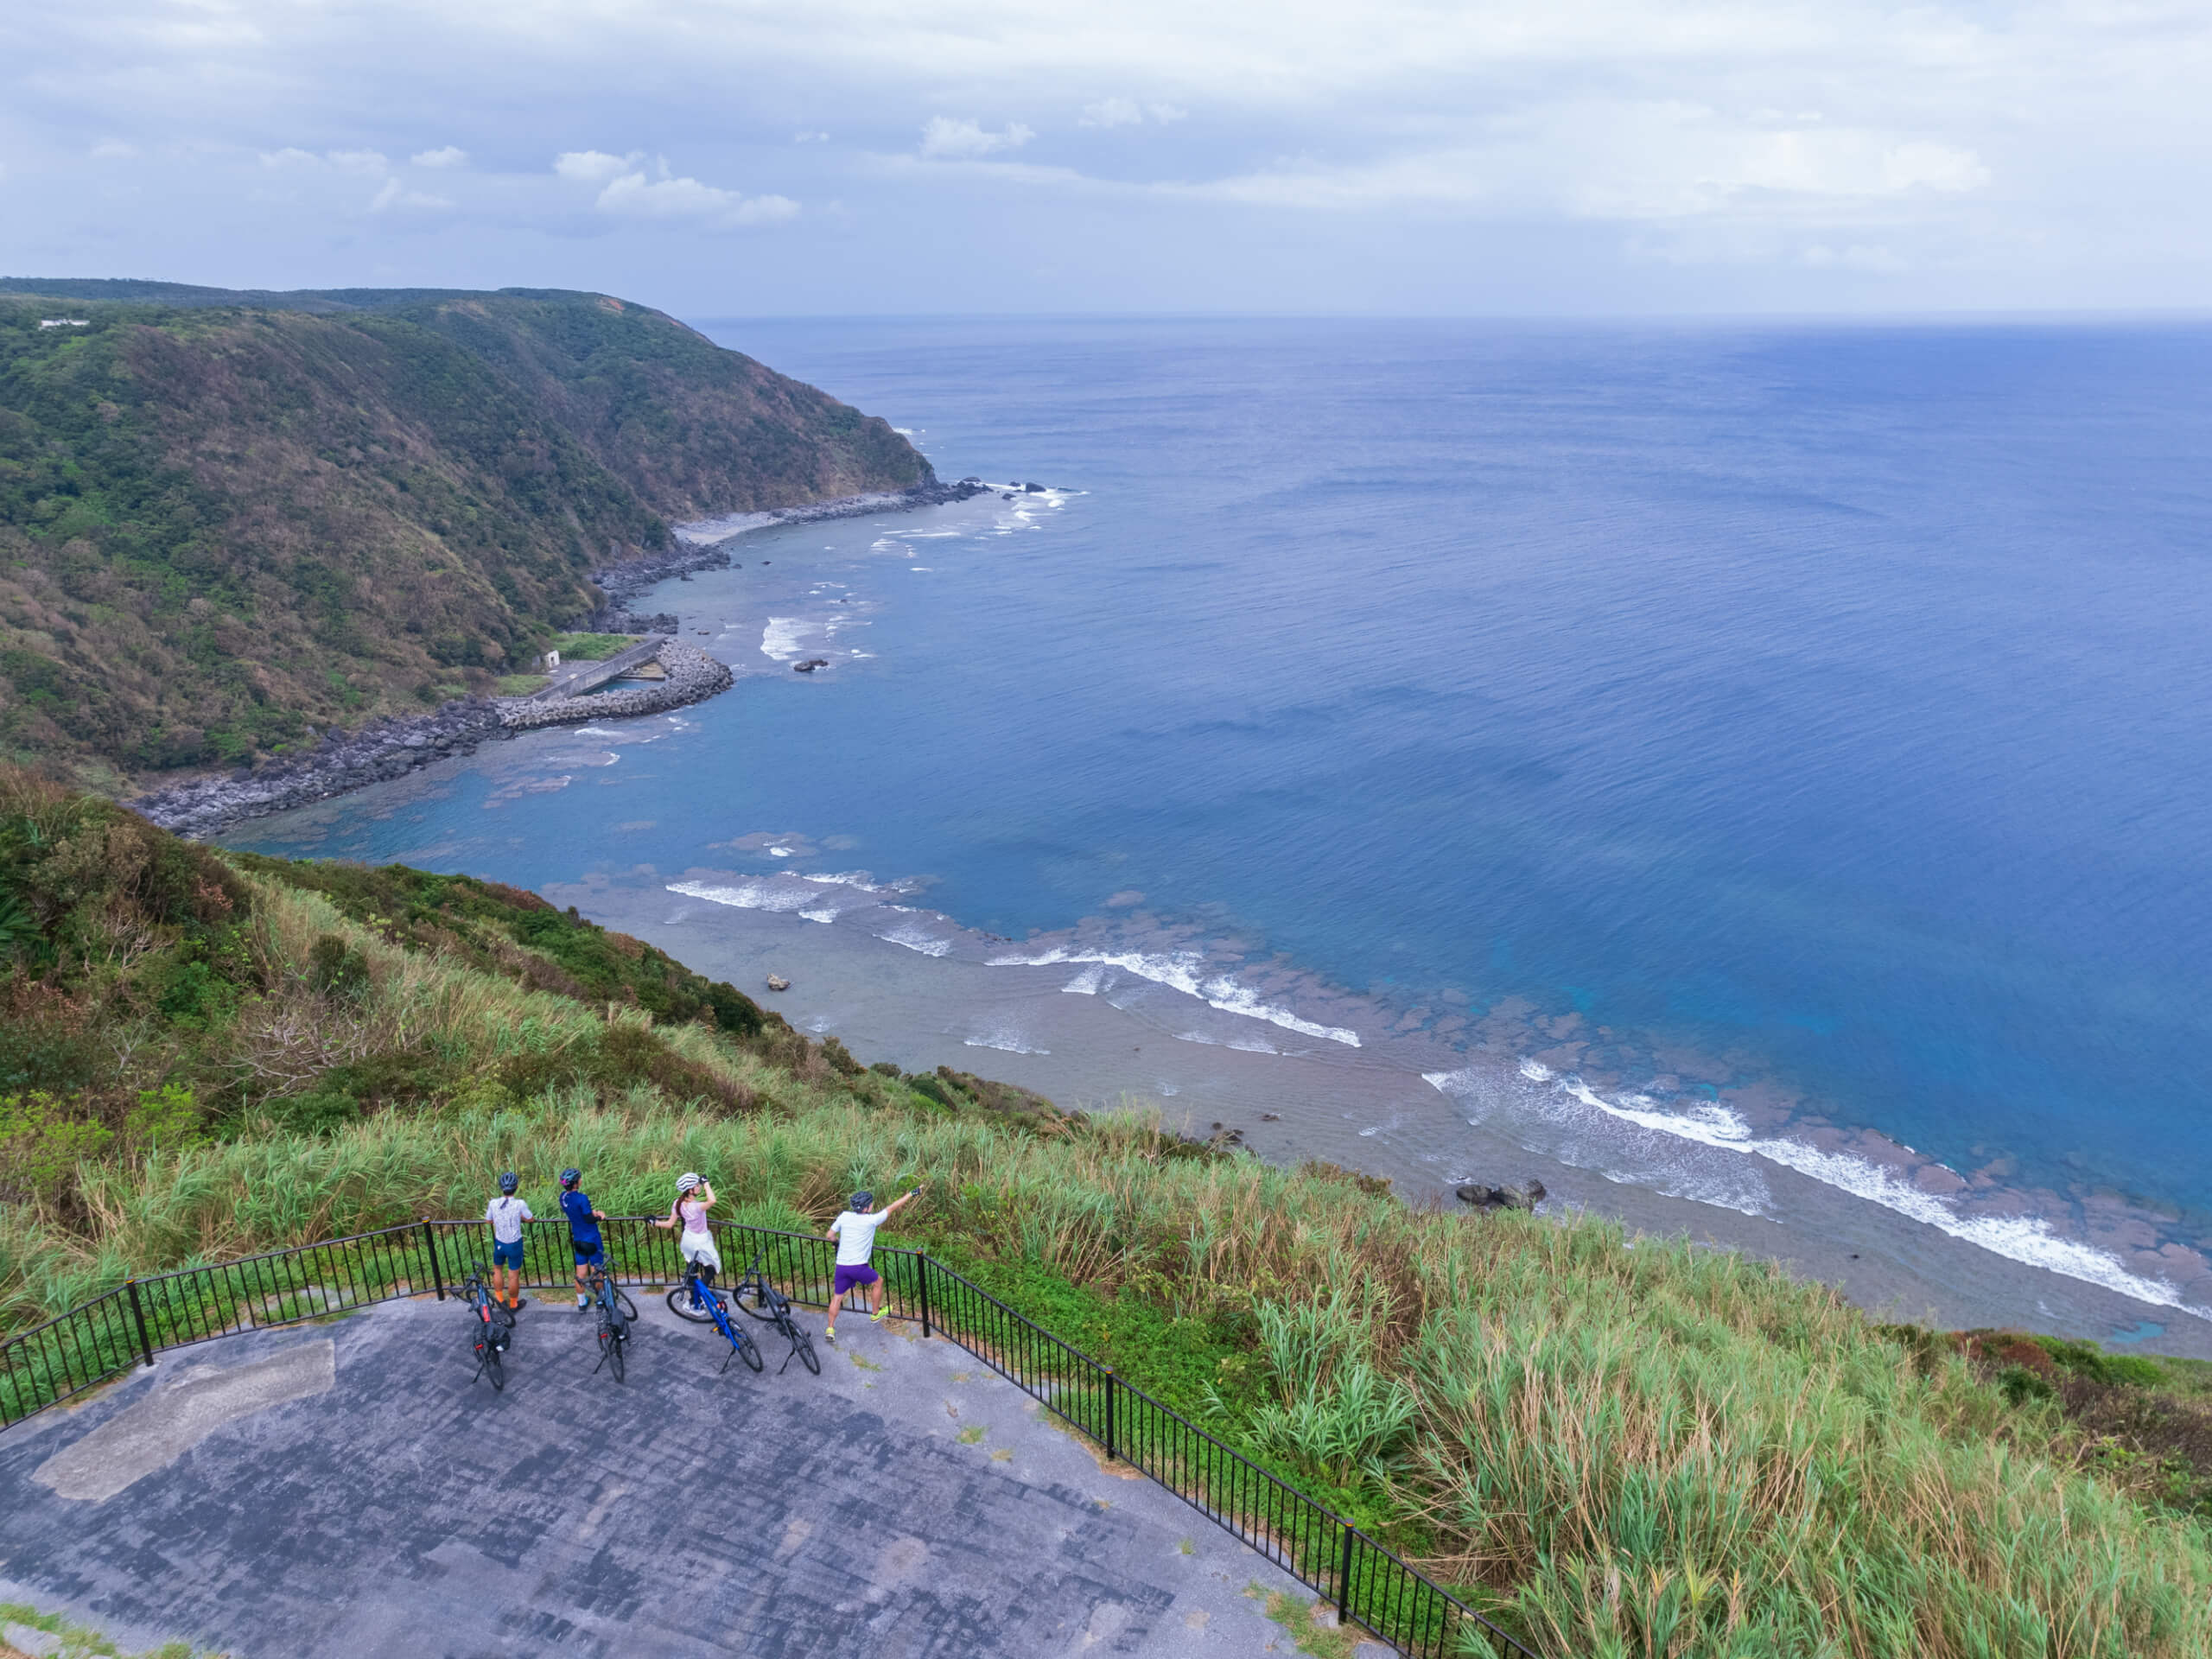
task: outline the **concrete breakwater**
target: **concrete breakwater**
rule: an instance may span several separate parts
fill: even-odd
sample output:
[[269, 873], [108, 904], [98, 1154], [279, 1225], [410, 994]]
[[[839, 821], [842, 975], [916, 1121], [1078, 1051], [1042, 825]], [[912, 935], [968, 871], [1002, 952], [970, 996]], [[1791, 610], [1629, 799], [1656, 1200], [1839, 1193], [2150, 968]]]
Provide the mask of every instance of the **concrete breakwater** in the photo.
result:
[[601, 693], [538, 702], [524, 698], [453, 700], [423, 717], [378, 720], [351, 734], [327, 735], [319, 747], [305, 755], [232, 776], [201, 779], [140, 798], [130, 805], [161, 827], [195, 838], [211, 836], [234, 823], [312, 804], [372, 783], [398, 778], [438, 759], [473, 753], [480, 744], [546, 725], [652, 714], [702, 700], [727, 688], [734, 677], [727, 665], [696, 648], [671, 642], [658, 655], [668, 676], [662, 681]]
[[656, 658], [666, 672], [666, 679], [606, 691], [544, 700], [527, 698], [501, 699], [496, 705], [501, 724], [512, 732], [573, 721], [652, 714], [699, 701], [726, 689], [734, 679], [730, 667], [706, 652], [687, 645], [669, 641], [661, 647]]

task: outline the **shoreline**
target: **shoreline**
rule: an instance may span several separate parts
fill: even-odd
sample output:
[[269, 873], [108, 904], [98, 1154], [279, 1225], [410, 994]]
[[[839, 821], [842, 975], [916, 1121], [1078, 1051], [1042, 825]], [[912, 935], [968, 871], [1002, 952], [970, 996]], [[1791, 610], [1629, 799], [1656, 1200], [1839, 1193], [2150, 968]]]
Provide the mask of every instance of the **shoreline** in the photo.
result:
[[[731, 669], [703, 651], [671, 641], [662, 652], [667, 681], [632, 690], [537, 703], [529, 699], [473, 696], [450, 700], [426, 715], [379, 716], [349, 732], [327, 731], [315, 750], [244, 772], [190, 779], [123, 802], [162, 829], [201, 840], [242, 823], [314, 804], [407, 775], [436, 760], [472, 754], [483, 744], [550, 725], [663, 714], [716, 695], [734, 682]], [[672, 614], [638, 615], [627, 607], [639, 595], [664, 582], [732, 563], [727, 543], [749, 530], [914, 510], [965, 500], [993, 488], [971, 477], [950, 485], [932, 483], [895, 493], [873, 493], [672, 527], [676, 547], [590, 575], [605, 598], [582, 625], [595, 632], [675, 634], [681, 620]]]
[[[1154, 1104], [1202, 1137], [1211, 1121], [1236, 1128], [1256, 1155], [1288, 1165], [1315, 1156], [1399, 1181], [1402, 1197], [1455, 1206], [1453, 1186], [1541, 1179], [1555, 1210], [1591, 1210], [1640, 1233], [1741, 1251], [1829, 1285], [1873, 1315], [2049, 1331], [2140, 1351], [2212, 1357], [2212, 1286], [2200, 1256], [2159, 1258], [2174, 1235], [2153, 1217], [1946, 1169], [1882, 1135], [1804, 1120], [1805, 1105], [1769, 1087], [1663, 1090], [1649, 1098], [1512, 997], [1483, 1013], [1405, 1026], [1407, 996], [1380, 1001], [1140, 911], [1090, 917], [1019, 942], [971, 930], [919, 899], [928, 877], [870, 877], [827, 842], [739, 819], [713, 854], [671, 850], [657, 872], [607, 851], [621, 874], [526, 882], [607, 925], [650, 940], [698, 970], [748, 986], [775, 972], [795, 982], [769, 1002], [802, 1027], [920, 1071], [944, 1063], [1031, 1088], [1070, 1105]], [[664, 788], [702, 738], [594, 733], [594, 755], [562, 740], [474, 762], [497, 785], [493, 804], [566, 785], [620, 758], [630, 790]], [[350, 828], [330, 847], [289, 847], [290, 853], [499, 869], [499, 853], [475, 829], [448, 823], [410, 841]], [[755, 583], [734, 573], [706, 579], [682, 597], [689, 622], [760, 627]], [[2047, 1259], [2060, 1243], [2082, 1250], [2070, 1274]], [[400, 789], [401, 802], [446, 791], [435, 779]], [[2134, 1294], [2109, 1267], [2140, 1275]]]

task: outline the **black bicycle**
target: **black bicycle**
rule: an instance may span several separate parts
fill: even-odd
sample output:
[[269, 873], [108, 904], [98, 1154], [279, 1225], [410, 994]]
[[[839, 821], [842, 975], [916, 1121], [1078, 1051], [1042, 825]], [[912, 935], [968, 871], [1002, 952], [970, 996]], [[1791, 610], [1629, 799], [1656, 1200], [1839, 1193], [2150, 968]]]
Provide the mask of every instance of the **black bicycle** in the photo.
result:
[[639, 1319], [638, 1309], [626, 1293], [613, 1283], [602, 1269], [594, 1267], [588, 1274], [588, 1294], [599, 1310], [598, 1340], [601, 1357], [594, 1374], [603, 1366], [611, 1369], [614, 1379], [619, 1384], [625, 1377], [626, 1344], [632, 1326]]
[[810, 1373], [819, 1376], [821, 1366], [809, 1334], [798, 1325], [788, 1298], [771, 1283], [760, 1270], [760, 1255], [757, 1253], [730, 1293], [737, 1307], [753, 1319], [771, 1324], [789, 1343], [790, 1348], [779, 1375], [787, 1369], [791, 1356], [796, 1355]]
[[741, 1357], [749, 1368], [757, 1373], [764, 1369], [764, 1358], [758, 1344], [742, 1329], [734, 1325], [728, 1317], [728, 1299], [702, 1279], [695, 1264], [687, 1261], [683, 1280], [667, 1292], [666, 1303], [671, 1313], [692, 1324], [712, 1324], [730, 1344], [733, 1355], [725, 1358], [721, 1369], [726, 1371], [729, 1358]]
[[487, 1376], [497, 1392], [504, 1389], [503, 1356], [511, 1343], [514, 1321], [512, 1312], [493, 1298], [484, 1281], [485, 1265], [479, 1262], [470, 1269], [460, 1293], [472, 1312], [471, 1351], [478, 1363], [471, 1384], [480, 1376]]

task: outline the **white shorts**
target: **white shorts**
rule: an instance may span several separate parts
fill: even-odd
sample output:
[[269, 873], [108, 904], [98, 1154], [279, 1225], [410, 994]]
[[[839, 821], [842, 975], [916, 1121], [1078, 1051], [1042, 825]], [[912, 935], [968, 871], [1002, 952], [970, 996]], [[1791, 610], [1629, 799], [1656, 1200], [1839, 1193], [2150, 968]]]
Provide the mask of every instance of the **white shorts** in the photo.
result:
[[711, 1234], [694, 1233], [686, 1231], [680, 1235], [679, 1247], [682, 1256], [687, 1262], [695, 1262], [711, 1270], [718, 1275], [722, 1270], [722, 1262]]

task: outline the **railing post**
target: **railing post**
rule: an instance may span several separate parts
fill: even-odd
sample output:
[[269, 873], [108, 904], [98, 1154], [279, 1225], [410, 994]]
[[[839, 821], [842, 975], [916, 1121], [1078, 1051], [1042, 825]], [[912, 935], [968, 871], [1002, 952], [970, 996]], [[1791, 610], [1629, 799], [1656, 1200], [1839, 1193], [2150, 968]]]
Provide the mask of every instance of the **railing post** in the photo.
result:
[[438, 1300], [446, 1300], [442, 1273], [436, 1250], [435, 1230], [431, 1222], [427, 1218], [421, 1223]]
[[917, 1252], [917, 1261], [923, 1338], [926, 1340], [931, 1337], [931, 1319], [928, 1280], [929, 1259], [925, 1252]]
[[1357, 1535], [1355, 1529], [1349, 1522], [1344, 1524], [1338, 1580], [1338, 1607], [1340, 1621], [1348, 1622], [1351, 1619], [1351, 1601], [1355, 1546]]
[[143, 1313], [137, 1281], [134, 1278], [128, 1281], [126, 1286], [130, 1303], [141, 1346], [143, 1364], [150, 1368], [154, 1363], [154, 1353]]
[[1103, 1367], [1106, 1375], [1104, 1441], [1108, 1461], [1118, 1461], [1116, 1424], [1116, 1407], [1117, 1385], [1115, 1372], [1111, 1367]]

